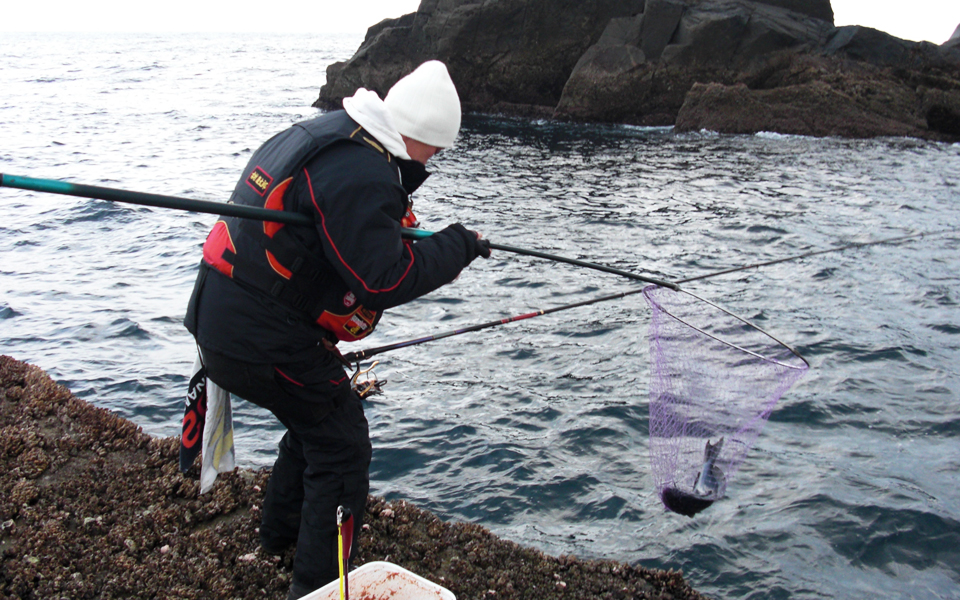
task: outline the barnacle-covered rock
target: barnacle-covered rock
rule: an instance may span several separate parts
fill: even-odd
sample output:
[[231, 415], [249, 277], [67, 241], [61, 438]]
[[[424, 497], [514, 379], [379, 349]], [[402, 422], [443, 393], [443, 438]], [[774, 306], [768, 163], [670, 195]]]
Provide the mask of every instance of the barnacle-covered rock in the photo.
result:
[[[269, 471], [236, 471], [220, 475], [212, 491], [200, 496], [197, 467], [183, 475], [178, 468], [179, 438], [153, 439], [128, 422], [74, 397], [36, 367], [0, 355], [0, 598], [143, 598], [166, 597], [194, 600], [285, 598], [290, 581], [294, 549], [277, 558], [259, 552], [258, 531], [261, 505]], [[572, 557], [555, 558], [498, 538], [479, 524], [447, 523], [407, 503], [370, 496], [355, 564], [388, 559], [452, 590], [460, 600], [487, 598], [657, 598], [702, 599], [679, 575], [611, 562], [585, 562]]]

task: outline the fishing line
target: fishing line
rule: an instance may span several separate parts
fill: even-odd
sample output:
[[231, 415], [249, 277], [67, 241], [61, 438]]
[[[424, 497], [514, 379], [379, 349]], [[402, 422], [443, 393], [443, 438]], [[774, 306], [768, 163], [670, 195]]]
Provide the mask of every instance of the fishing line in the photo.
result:
[[734, 268], [727, 269], [676, 281], [675, 283], [679, 284], [706, 279], [722, 275], [801, 259], [824, 254], [843, 251], [854, 248], [866, 247], [875, 245], [892, 243], [926, 237], [933, 237], [958, 232], [960, 229], [953, 228], [946, 230], [927, 232], [895, 237], [869, 242], [861, 242], [848, 244], [840, 247], [817, 251], [813, 251], [785, 258], [772, 260]]

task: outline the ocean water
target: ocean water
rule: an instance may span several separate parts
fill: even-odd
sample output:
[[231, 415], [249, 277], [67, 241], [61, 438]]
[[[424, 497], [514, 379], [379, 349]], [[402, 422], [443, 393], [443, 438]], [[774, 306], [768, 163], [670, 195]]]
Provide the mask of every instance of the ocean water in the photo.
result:
[[[383, 354], [375, 372], [388, 384], [366, 407], [374, 441], [372, 492], [417, 503], [447, 519], [481, 523], [506, 538], [550, 552], [680, 569], [696, 588], [716, 598], [960, 598], [960, 234], [941, 233], [905, 242], [847, 250], [691, 282], [688, 289], [750, 320], [798, 350], [812, 365], [806, 376], [783, 396], [723, 499], [693, 519], [664, 511], [654, 488], [648, 455], [649, 309], [639, 294]], [[897, 138], [852, 140], [760, 135], [675, 134], [671, 129], [565, 124], [468, 115], [457, 146], [431, 161], [432, 176], [415, 198], [415, 210], [428, 230], [457, 220], [502, 244], [535, 249], [674, 280], [858, 242], [960, 229], [960, 146]], [[289, 124], [310, 116], [328, 64], [352, 56], [363, 36], [5, 34], [0, 40], [0, 172], [224, 202], [250, 155], [262, 141]], [[39, 365], [81, 397], [132, 420], [156, 436], [176, 436], [195, 347], [181, 324], [204, 238], [215, 217], [3, 188], [0, 194], [0, 352]], [[637, 288], [639, 283], [616, 276], [501, 252], [468, 268], [453, 285], [389, 313], [374, 336], [345, 350], [372, 347]], [[270, 415], [240, 400], [234, 405], [239, 464], [252, 469], [271, 465], [282, 431]]]

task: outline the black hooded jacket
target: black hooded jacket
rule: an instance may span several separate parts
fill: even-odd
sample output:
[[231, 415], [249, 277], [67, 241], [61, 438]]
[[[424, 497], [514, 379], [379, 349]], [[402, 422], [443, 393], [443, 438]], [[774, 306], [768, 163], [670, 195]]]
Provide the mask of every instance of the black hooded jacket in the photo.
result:
[[[331, 306], [326, 310], [346, 312], [356, 303], [377, 314], [428, 293], [453, 280], [478, 254], [476, 234], [455, 223], [427, 238], [414, 242], [401, 238], [401, 220], [409, 205], [409, 195], [429, 176], [422, 164], [392, 156], [341, 110], [294, 127], [317, 125], [342, 131], [341, 138], [325, 146], [292, 171], [281, 208], [313, 217], [314, 227], [284, 225], [320, 274], [311, 285], [322, 291], [331, 290], [337, 304], [342, 299], [345, 306]], [[199, 345], [234, 359], [256, 363], [288, 362], [309, 356], [321, 340], [335, 337], [317, 322], [316, 316], [265, 290], [270, 286], [252, 285], [241, 277], [230, 277], [211, 265], [206, 246], [205, 254], [184, 323], [195, 336]], [[267, 142], [252, 158], [233, 197], [243, 190], [249, 197], [249, 179]], [[239, 254], [259, 243], [256, 236], [229, 235]]]

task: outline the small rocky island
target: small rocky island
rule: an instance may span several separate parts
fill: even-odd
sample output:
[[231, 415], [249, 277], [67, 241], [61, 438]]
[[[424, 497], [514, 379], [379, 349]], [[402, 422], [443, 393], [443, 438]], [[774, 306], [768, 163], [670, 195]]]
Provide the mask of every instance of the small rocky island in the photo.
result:
[[448, 65], [466, 111], [575, 121], [675, 126], [678, 131], [710, 130], [723, 133], [778, 132], [788, 134], [855, 137], [906, 136], [942, 141], [960, 141], [960, 30], [942, 45], [902, 40], [884, 32], [861, 26], [835, 27], [830, 0], [478, 0], [423, 0], [416, 12], [374, 25], [351, 60], [331, 65], [315, 106], [334, 110], [360, 86], [384, 94], [397, 79], [426, 59], [440, 59]]
[[[0, 600], [60, 599], [175, 598], [182, 600], [283, 599], [291, 582], [292, 549], [280, 558], [259, 551], [259, 511], [269, 471], [236, 470], [221, 475], [211, 491], [200, 495], [198, 467], [184, 475], [179, 470], [179, 437], [159, 439], [144, 434], [135, 424], [77, 398], [37, 367], [0, 355]], [[578, 598], [611, 599], [704, 600], [677, 572], [656, 570], [605, 560], [583, 560], [568, 556], [552, 557], [498, 538], [479, 524], [448, 523], [405, 502], [370, 496], [356, 564], [385, 559], [449, 588], [460, 600], [519, 599], [542, 600]]]

